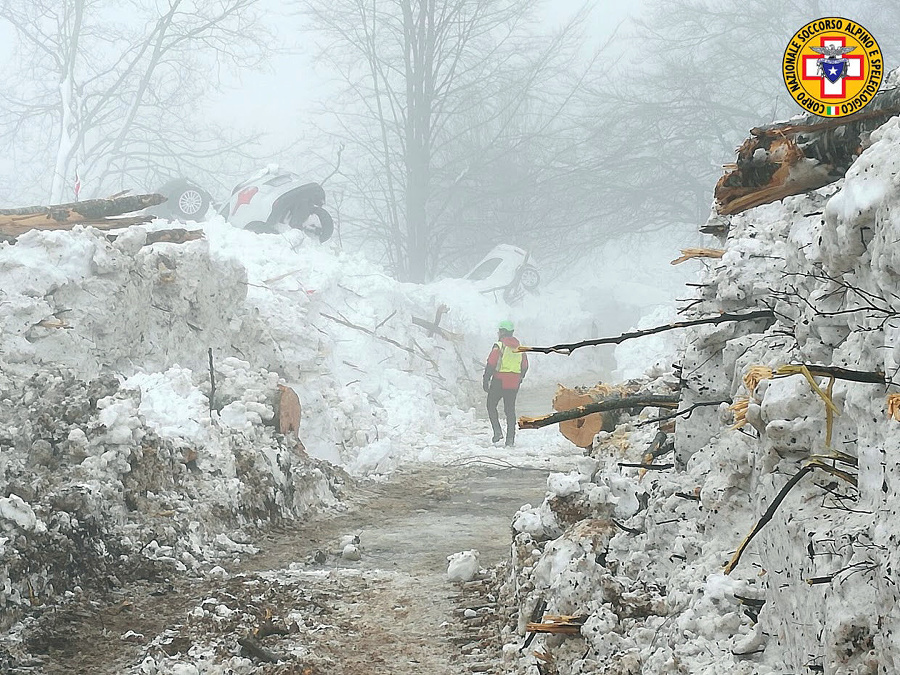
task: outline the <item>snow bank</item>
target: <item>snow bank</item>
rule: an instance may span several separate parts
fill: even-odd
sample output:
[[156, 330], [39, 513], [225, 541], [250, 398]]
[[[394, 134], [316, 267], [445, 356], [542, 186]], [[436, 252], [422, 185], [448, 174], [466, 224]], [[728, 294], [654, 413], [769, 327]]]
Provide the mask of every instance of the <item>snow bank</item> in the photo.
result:
[[[13, 245], [0, 243], [0, 523], [9, 537], [0, 554], [0, 583], [0, 608], [20, 606], [31, 592], [50, 596], [92, 574], [101, 586], [118, 570], [158, 565], [206, 571], [228, 552], [215, 537], [278, 520], [304, 518], [310, 510], [337, 503], [346, 476], [337, 464], [357, 475], [390, 472], [409, 462], [450, 462], [474, 456], [508, 457], [490, 446], [472, 442], [472, 430], [484, 427], [471, 404], [482, 406], [481, 369], [502, 318], [520, 321], [520, 332], [554, 341], [589, 316], [574, 309], [566, 322], [544, 317], [534, 299], [514, 311], [456, 281], [422, 286], [399, 284], [361, 256], [314, 243], [299, 232], [257, 236], [216, 219], [203, 224], [205, 239], [181, 244], [147, 242], [147, 231], [172, 226], [162, 221], [124, 231], [113, 242], [94, 228], [26, 233]], [[279, 385], [293, 387], [302, 405], [299, 440], [277, 433]], [[516, 461], [540, 465], [562, 443], [551, 433], [537, 433], [521, 442]], [[449, 307], [438, 334], [414, 323], [413, 318], [431, 320], [440, 304]], [[36, 576], [28, 581], [21, 575], [31, 558]]]
[[[525, 622], [539, 603], [546, 613], [586, 616], [580, 639], [538, 636], [529, 649], [552, 655], [558, 673], [739, 673], [761, 675], [813, 671], [853, 675], [897, 672], [900, 657], [896, 641], [900, 523], [899, 424], [886, 415], [886, 397], [896, 387], [837, 379], [830, 397], [837, 410], [830, 424], [824, 399], [801, 374], [744, 382], [750, 367], [816, 364], [894, 375], [899, 367], [898, 328], [900, 268], [896, 242], [900, 239], [900, 188], [896, 179], [900, 154], [900, 119], [893, 118], [872, 135], [870, 144], [838, 184], [729, 217], [724, 255], [701, 271], [693, 316], [772, 307], [775, 319], [704, 326], [685, 331], [680, 357], [683, 406], [722, 400], [747, 402], [744, 427], [727, 404], [702, 407], [676, 422], [674, 469], [649, 472], [618, 468], [617, 461], [639, 462], [658, 430], [627, 417], [614, 434], [602, 435], [591, 452], [599, 467], [588, 480], [551, 476], [547, 500], [538, 508], [525, 508], [516, 516], [512, 575], [503, 592], [520, 609], [517, 629], [507, 633], [508, 642], [520, 644]], [[789, 479], [818, 456], [824, 464], [798, 482], [729, 575], [722, 570], [748, 532], [772, 504]], [[533, 656], [512, 659], [519, 673], [534, 672]], [[820, 377], [816, 381], [824, 393], [829, 382]]]

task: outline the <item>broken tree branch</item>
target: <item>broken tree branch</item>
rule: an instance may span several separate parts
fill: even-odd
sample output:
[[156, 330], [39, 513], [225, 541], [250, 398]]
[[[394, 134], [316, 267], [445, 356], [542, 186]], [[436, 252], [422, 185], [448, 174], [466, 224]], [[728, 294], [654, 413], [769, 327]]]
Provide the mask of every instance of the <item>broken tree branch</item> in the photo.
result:
[[[833, 366], [805, 364], [791, 364], [791, 367], [799, 368], [804, 367], [814, 376], [833, 377], [837, 379], [863, 383], [882, 384], [887, 384], [884, 373], [879, 371], [859, 371]], [[789, 376], [797, 373], [783, 373], [776, 372], [776, 377]]]
[[436, 334], [449, 341], [459, 341], [464, 337], [460, 334], [451, 332], [427, 320], [414, 316], [411, 319], [412, 323], [428, 330], [430, 335]]
[[[149, 245], [157, 243], [169, 243], [180, 244], [201, 239], [205, 236], [202, 230], [187, 230], [183, 228], [172, 228], [174, 229], [159, 230], [148, 233], [144, 245]], [[107, 234], [106, 239], [111, 242], [115, 241], [121, 235], [113, 234]]]
[[752, 540], [772, 518], [774, 514], [785, 498], [790, 491], [805, 475], [813, 471], [815, 467], [808, 465], [801, 468], [782, 488], [769, 506], [748, 534], [740, 544], [729, 562], [724, 569], [725, 575], [729, 574], [735, 569], [748, 545]]
[[272, 651], [265, 647], [257, 640], [253, 637], [248, 635], [237, 640], [241, 647], [245, 650], [252, 656], [261, 661], [271, 663], [276, 663], [280, 661], [280, 657]]
[[682, 416], [689, 418], [694, 410], [701, 407], [717, 406], [723, 403], [731, 403], [731, 401], [726, 399], [711, 401], [699, 402], [684, 409], [671, 414], [645, 420], [637, 423], [635, 427], [666, 421]]
[[667, 470], [675, 467], [674, 463], [657, 464], [647, 463], [635, 463], [619, 462], [617, 466], [625, 468], [638, 468], [646, 470]]
[[724, 256], [725, 251], [721, 249], [701, 248], [688, 248], [684, 249], [681, 249], [681, 256], [675, 259], [670, 262], [671, 265], [677, 265], [690, 259], [707, 258], [718, 259]]
[[580, 633], [580, 629], [588, 617], [586, 616], [546, 615], [541, 622], [528, 622], [526, 625], [526, 632], [564, 634], [576, 634]]
[[208, 347], [208, 354], [209, 369], [210, 381], [210, 386], [209, 409], [211, 416], [214, 409], [214, 402], [216, 390], [215, 376], [214, 372], [213, 351], [212, 347]]
[[425, 360], [431, 363], [436, 367], [434, 361], [423, 354], [392, 339], [385, 336], [379, 335], [372, 330], [343, 319], [321, 312], [320, 315], [324, 318], [353, 329], [367, 334], [376, 339], [392, 345], [402, 350]]
[[811, 456], [811, 458], [783, 487], [749, 533], [741, 543], [732, 558], [724, 569], [724, 574], [730, 574], [738, 564], [744, 551], [752, 540], [772, 518], [774, 514], [789, 493], [806, 474], [818, 469], [847, 481], [855, 487], [857, 484], [856, 477], [849, 473], [842, 471], [824, 463], [817, 456]]
[[618, 344], [627, 340], [676, 329], [708, 324], [717, 324], [729, 322], [760, 320], [768, 319], [774, 321], [775, 317], [773, 310], [769, 309], [751, 311], [743, 314], [724, 312], [716, 316], [692, 320], [676, 322], [647, 329], [624, 333], [618, 336], [594, 339], [573, 343], [555, 345], [548, 347], [534, 347], [520, 346], [516, 351], [527, 352], [571, 354], [574, 350], [582, 347], [609, 344]]
[[680, 400], [680, 395], [637, 394], [639, 395], [612, 398], [539, 417], [519, 417], [518, 424], [518, 429], [535, 429], [601, 412], [620, 409], [651, 407], [676, 407]]

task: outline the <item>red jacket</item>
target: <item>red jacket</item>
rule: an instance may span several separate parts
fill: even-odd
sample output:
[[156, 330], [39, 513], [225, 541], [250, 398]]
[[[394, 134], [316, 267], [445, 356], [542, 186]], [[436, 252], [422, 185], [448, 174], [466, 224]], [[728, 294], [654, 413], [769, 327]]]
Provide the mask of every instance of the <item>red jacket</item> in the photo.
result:
[[[501, 349], [496, 343], [489, 355], [485, 369], [484, 376], [485, 384], [489, 383], [492, 378], [498, 380], [504, 390], [518, 389], [523, 378], [528, 369], [528, 362], [526, 353], [521, 354], [522, 359], [520, 372], [497, 372], [500, 363], [501, 355]], [[499, 339], [499, 342], [507, 349], [514, 350], [521, 345], [517, 338], [510, 336]]]

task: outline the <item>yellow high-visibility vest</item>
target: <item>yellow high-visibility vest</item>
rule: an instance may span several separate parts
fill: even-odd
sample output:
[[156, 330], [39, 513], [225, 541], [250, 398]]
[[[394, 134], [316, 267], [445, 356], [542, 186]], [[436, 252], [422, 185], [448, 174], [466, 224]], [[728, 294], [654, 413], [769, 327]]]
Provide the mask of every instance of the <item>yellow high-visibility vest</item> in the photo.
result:
[[504, 373], [521, 373], [522, 369], [523, 353], [517, 351], [508, 347], [501, 342], [494, 343], [500, 350], [500, 358], [498, 363], [497, 372]]

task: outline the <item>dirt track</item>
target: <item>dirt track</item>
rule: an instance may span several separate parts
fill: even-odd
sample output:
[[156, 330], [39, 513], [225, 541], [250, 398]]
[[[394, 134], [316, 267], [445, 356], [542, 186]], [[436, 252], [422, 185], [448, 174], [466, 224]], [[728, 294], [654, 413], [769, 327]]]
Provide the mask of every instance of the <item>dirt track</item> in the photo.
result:
[[[228, 579], [189, 579], [176, 576], [128, 584], [113, 596], [46, 611], [26, 634], [29, 651], [41, 661], [13, 672], [54, 673], [202, 673], [239, 672], [359, 675], [380, 672], [396, 675], [469, 672], [472, 667], [500, 673], [499, 642], [486, 638], [498, 624], [486, 590], [476, 583], [465, 589], [446, 581], [446, 556], [461, 550], [479, 549], [481, 566], [489, 566], [508, 557], [510, 519], [521, 504], [539, 502], [544, 492], [546, 470], [500, 468], [474, 464], [454, 467], [432, 467], [394, 476], [390, 481], [362, 484], [347, 512], [318, 519], [294, 530], [270, 533], [259, 543], [260, 553], [227, 566]], [[237, 642], [262, 625], [289, 632], [261, 637], [257, 643], [279, 658], [279, 663], [265, 663], [258, 654], [250, 661], [228, 661], [237, 654], [249, 654]], [[338, 539], [347, 534], [360, 535], [361, 561], [346, 561], [339, 555]], [[479, 617], [462, 618], [461, 607], [477, 606]], [[228, 672], [219, 665], [227, 663], [234, 669]]]

